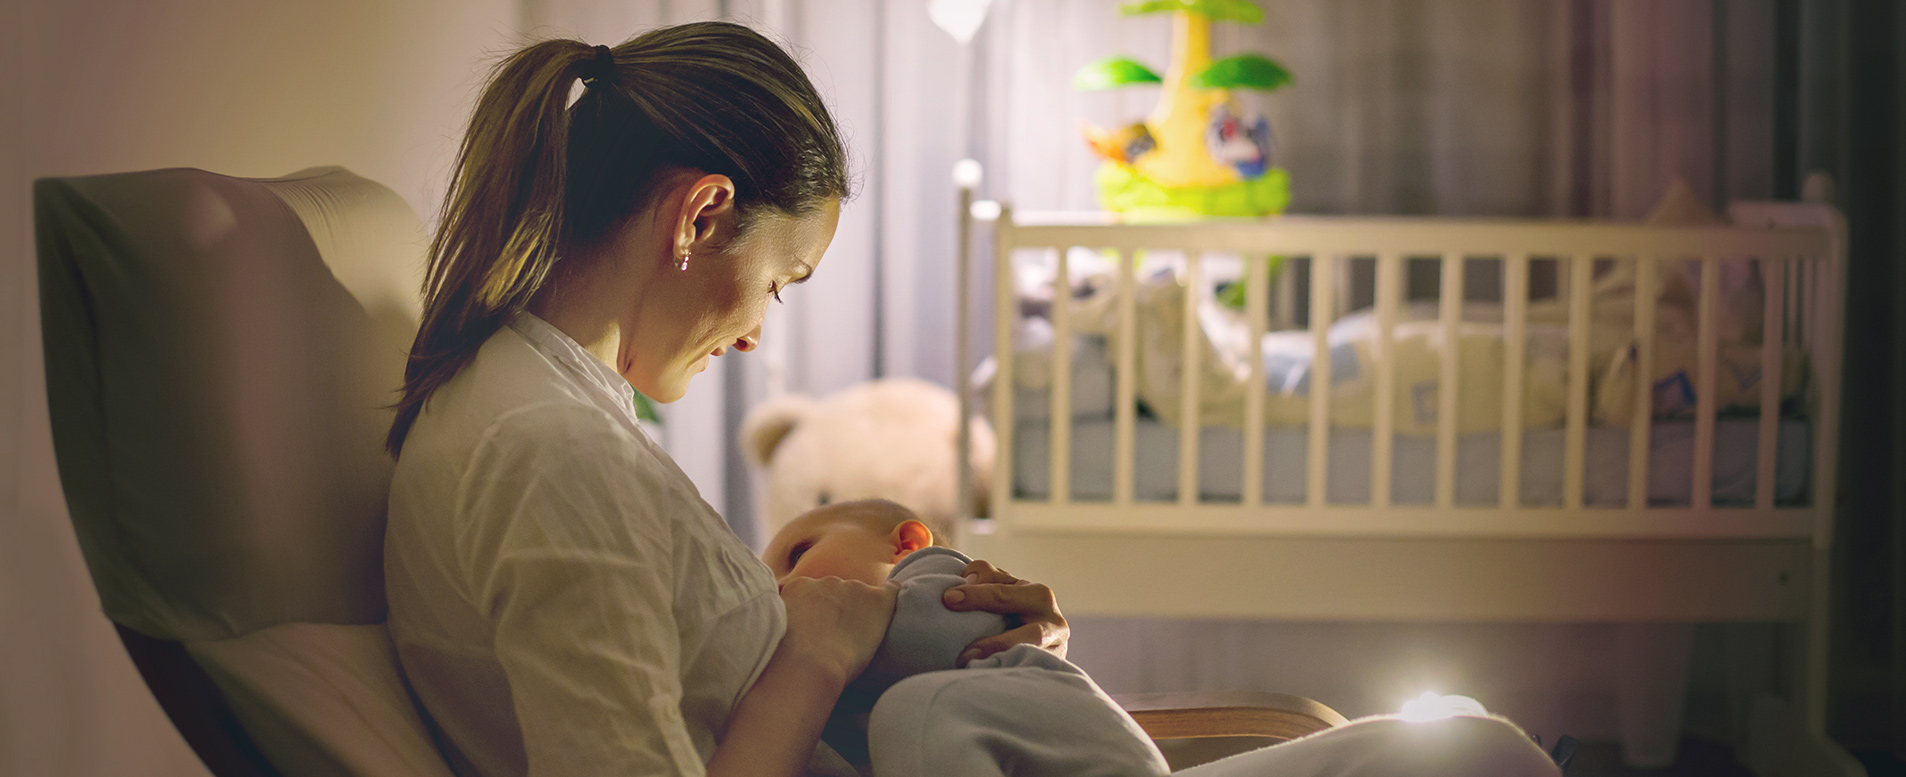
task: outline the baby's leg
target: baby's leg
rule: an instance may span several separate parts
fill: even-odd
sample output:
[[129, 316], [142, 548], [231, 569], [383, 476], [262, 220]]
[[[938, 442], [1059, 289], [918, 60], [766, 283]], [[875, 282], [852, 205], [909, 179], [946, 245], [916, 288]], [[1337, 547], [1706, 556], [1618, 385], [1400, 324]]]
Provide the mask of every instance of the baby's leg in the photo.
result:
[[1233, 756], [1179, 772], [1175, 777], [1556, 777], [1562, 772], [1522, 731], [1502, 718], [1462, 716], [1423, 722], [1407, 722], [1392, 716], [1366, 718], [1304, 738]]
[[1161, 777], [1169, 771], [1160, 753], [1135, 722], [1075, 666], [1034, 647], [1021, 645], [975, 664], [977, 668], [930, 672], [902, 680], [882, 695], [874, 709], [868, 733], [874, 777], [1004, 777]]

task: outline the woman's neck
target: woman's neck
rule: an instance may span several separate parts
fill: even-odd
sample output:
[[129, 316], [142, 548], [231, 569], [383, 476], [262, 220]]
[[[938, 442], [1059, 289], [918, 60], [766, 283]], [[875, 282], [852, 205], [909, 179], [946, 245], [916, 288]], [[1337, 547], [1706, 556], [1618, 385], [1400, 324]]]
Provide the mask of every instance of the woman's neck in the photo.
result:
[[621, 373], [624, 366], [618, 363], [624, 327], [639, 316], [646, 276], [653, 272], [652, 263], [630, 258], [648, 255], [639, 249], [641, 228], [630, 228], [600, 249], [581, 253], [557, 263], [551, 278], [532, 298], [526, 309], [574, 340], [612, 370]]

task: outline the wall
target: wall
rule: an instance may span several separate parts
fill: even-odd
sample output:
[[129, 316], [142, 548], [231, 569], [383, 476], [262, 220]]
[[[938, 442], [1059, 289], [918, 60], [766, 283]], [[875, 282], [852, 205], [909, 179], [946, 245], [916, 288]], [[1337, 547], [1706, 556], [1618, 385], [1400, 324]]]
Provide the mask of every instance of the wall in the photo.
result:
[[518, 15], [516, 0], [335, 0], [297, 3], [242, 0], [0, 0], [0, 625], [0, 775], [200, 774], [204, 772], [149, 697], [99, 609], [70, 528], [54, 466], [46, 417], [32, 251], [29, 187], [34, 178], [184, 166], [250, 177], [277, 176], [314, 165], [339, 164], [392, 187], [427, 217], [434, 212], [484, 61], [510, 44]]

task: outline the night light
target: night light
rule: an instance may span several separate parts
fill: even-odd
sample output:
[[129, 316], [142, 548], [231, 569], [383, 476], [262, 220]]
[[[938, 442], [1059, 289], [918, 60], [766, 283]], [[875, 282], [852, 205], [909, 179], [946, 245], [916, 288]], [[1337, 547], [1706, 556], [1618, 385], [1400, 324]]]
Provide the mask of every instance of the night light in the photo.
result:
[[1416, 698], [1407, 701], [1401, 706], [1400, 717], [1407, 722], [1423, 722], [1448, 718], [1458, 715], [1486, 715], [1487, 711], [1474, 698], [1458, 695], [1441, 695], [1434, 692], [1425, 691]]

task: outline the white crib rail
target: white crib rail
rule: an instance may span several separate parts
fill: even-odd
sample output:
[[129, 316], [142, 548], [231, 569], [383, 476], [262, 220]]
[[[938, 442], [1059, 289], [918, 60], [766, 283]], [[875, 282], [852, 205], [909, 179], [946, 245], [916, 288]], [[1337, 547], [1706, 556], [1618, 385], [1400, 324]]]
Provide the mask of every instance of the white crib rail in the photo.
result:
[[[1285, 218], [1172, 224], [1123, 224], [1095, 214], [1016, 215], [1001, 207], [994, 222], [995, 334], [997, 361], [992, 412], [998, 450], [991, 505], [998, 526], [1105, 532], [1262, 533], [1322, 536], [1438, 536], [1584, 538], [1804, 538], [1826, 543], [1831, 502], [1838, 371], [1838, 242], [1828, 207], [1795, 205], [1826, 220], [1738, 207], [1735, 218], [1756, 225], [1669, 227], [1614, 222], [1381, 218]], [[1136, 395], [1135, 263], [1145, 250], [1183, 252], [1187, 289], [1183, 349], [1176, 502], [1145, 502], [1135, 496]], [[1202, 502], [1198, 490], [1201, 368], [1197, 298], [1212, 254], [1238, 255], [1245, 259], [1246, 317], [1253, 346], [1244, 411], [1244, 480], [1239, 501]], [[1272, 256], [1309, 257], [1312, 363], [1304, 502], [1266, 503], [1263, 488], [1264, 382], [1261, 342], [1269, 323], [1266, 273]], [[1113, 491], [1109, 501], [1082, 500], [1071, 492], [1073, 437], [1069, 248], [1104, 250], [1117, 261]], [[1590, 292], [1596, 260], [1630, 263], [1635, 273], [1635, 397], [1629, 436], [1628, 504], [1620, 509], [1583, 504], [1588, 423]], [[1457, 398], [1466, 378], [1456, 364], [1466, 259], [1495, 258], [1503, 262], [1504, 333], [1499, 502], [1493, 508], [1456, 505]], [[1401, 309], [1404, 262], [1419, 256], [1441, 262], [1440, 331], [1445, 341], [1437, 400], [1434, 497], [1429, 505], [1393, 505], [1395, 367], [1393, 330]], [[1721, 267], [1738, 262], [1759, 268], [1766, 294], [1755, 491], [1749, 507], [1713, 504]], [[1656, 301], [1664, 262], [1698, 261], [1696, 395], [1692, 498], [1687, 506], [1650, 506], [1648, 489]], [[1353, 256], [1376, 258], [1374, 395], [1370, 502], [1357, 505], [1332, 504], [1328, 496], [1332, 369], [1327, 328], [1339, 311], [1340, 283]], [[1555, 258], [1563, 273], [1569, 337], [1561, 504], [1557, 507], [1524, 506], [1522, 492], [1523, 390], [1531, 260]], [[1032, 500], [1015, 494], [1012, 333], [1018, 309], [1011, 262], [1025, 248], [1056, 252], [1050, 423], [1049, 496]], [[1783, 341], [1802, 343], [1809, 354], [1813, 472], [1807, 505], [1775, 504]], [[1277, 285], [1280, 321], [1291, 320], [1287, 271]]]

